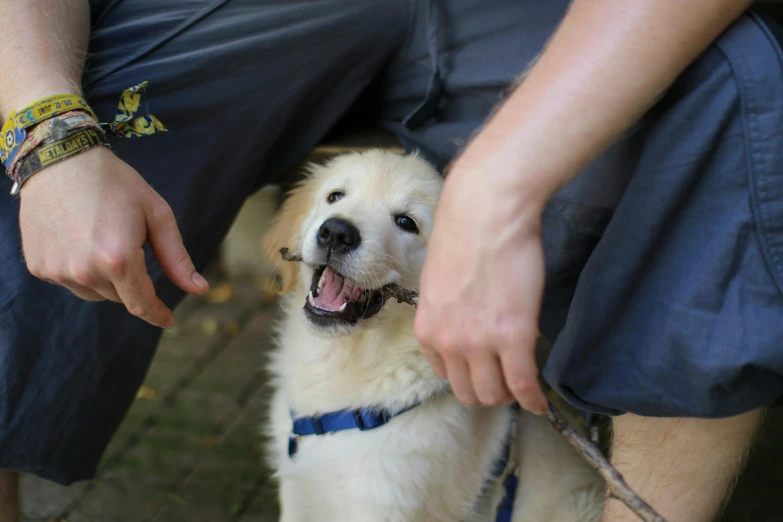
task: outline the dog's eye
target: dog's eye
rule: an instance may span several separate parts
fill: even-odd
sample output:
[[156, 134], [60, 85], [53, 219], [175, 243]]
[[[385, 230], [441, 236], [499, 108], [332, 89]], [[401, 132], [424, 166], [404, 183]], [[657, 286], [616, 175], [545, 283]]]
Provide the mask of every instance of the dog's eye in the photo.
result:
[[345, 192], [338, 191], [334, 191], [329, 194], [327, 198], [327, 203], [331, 204], [343, 198], [345, 194], [343, 193]]
[[418, 228], [416, 224], [413, 219], [405, 215], [399, 215], [395, 217], [395, 221], [398, 226], [404, 230], [413, 233], [418, 233]]

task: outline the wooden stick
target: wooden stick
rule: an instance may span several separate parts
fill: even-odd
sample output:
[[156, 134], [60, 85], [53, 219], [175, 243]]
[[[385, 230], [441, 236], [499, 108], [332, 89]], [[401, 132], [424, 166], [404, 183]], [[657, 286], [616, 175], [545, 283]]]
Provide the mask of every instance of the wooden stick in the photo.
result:
[[291, 253], [289, 249], [284, 247], [280, 249], [280, 253], [283, 259], [283, 260], [293, 262], [299, 262], [303, 261], [301, 255]]
[[[545, 415], [554, 429], [564, 437], [574, 448], [605, 480], [607, 484], [609, 498], [614, 498], [620, 500], [644, 522], [665, 522], [667, 521], [635, 493], [622, 476], [594, 443], [583, 437], [560, 412], [548, 400], [548, 408]], [[408, 304], [414, 307], [418, 306], [418, 291], [410, 289], [406, 289], [392, 283], [383, 287], [383, 294], [388, 299], [394, 298], [400, 303]], [[302, 257], [291, 253], [284, 247], [280, 252], [284, 260], [297, 262], [302, 261]]]
[[581, 436], [568, 421], [550, 402], [545, 415], [552, 425], [581, 455], [606, 481], [610, 498], [614, 498], [621, 501], [641, 519], [646, 522], [666, 522], [666, 520], [632, 490], [623, 477], [602, 453], [596, 445]]
[[397, 300], [398, 303], [403, 303], [408, 304], [414, 307], [417, 307], [418, 301], [418, 292], [414, 290], [405, 289], [395, 284], [391, 284], [384, 286], [382, 290], [384, 295], [388, 299], [393, 298]]

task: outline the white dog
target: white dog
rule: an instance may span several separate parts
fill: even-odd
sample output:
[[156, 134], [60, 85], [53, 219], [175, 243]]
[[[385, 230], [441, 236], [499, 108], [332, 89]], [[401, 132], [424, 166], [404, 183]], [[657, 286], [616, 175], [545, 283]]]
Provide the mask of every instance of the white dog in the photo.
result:
[[[430, 165], [418, 157], [373, 151], [341, 156], [322, 166], [311, 166], [308, 178], [292, 191], [264, 242], [284, 282], [283, 315], [271, 367], [276, 387], [268, 430], [272, 440], [270, 459], [280, 483], [281, 518], [282, 522], [424, 522], [428, 521], [463, 522], [504, 520], [545, 522], [599, 521], [603, 504], [603, 485], [600, 479], [542, 418], [517, 412], [509, 407], [471, 407], [456, 401], [446, 382], [434, 375], [413, 335], [414, 307], [386, 300], [381, 289], [390, 283], [417, 289], [442, 179]], [[285, 246], [302, 258], [302, 263], [283, 262], [278, 251]], [[514, 497], [513, 517], [504, 491], [508, 488]]]

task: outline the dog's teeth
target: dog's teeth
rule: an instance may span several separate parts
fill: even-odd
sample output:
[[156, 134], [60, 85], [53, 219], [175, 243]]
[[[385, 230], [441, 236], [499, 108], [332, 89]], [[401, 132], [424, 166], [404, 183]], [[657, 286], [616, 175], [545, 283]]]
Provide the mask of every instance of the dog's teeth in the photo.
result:
[[347, 305], [347, 302], [343, 303], [338, 310], [340, 312], [344, 311]]
[[314, 292], [310, 291], [308, 296], [308, 300], [311, 305], [314, 305], [314, 300], [313, 293]]

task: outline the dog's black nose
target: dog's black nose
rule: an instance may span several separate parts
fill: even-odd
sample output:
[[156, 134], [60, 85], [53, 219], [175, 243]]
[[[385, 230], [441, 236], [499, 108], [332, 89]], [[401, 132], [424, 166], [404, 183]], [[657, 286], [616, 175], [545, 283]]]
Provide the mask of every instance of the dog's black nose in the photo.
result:
[[335, 253], [345, 253], [355, 249], [359, 246], [361, 239], [359, 229], [354, 225], [346, 220], [338, 218], [328, 218], [320, 227], [317, 234], [317, 242], [320, 247], [328, 249]]

